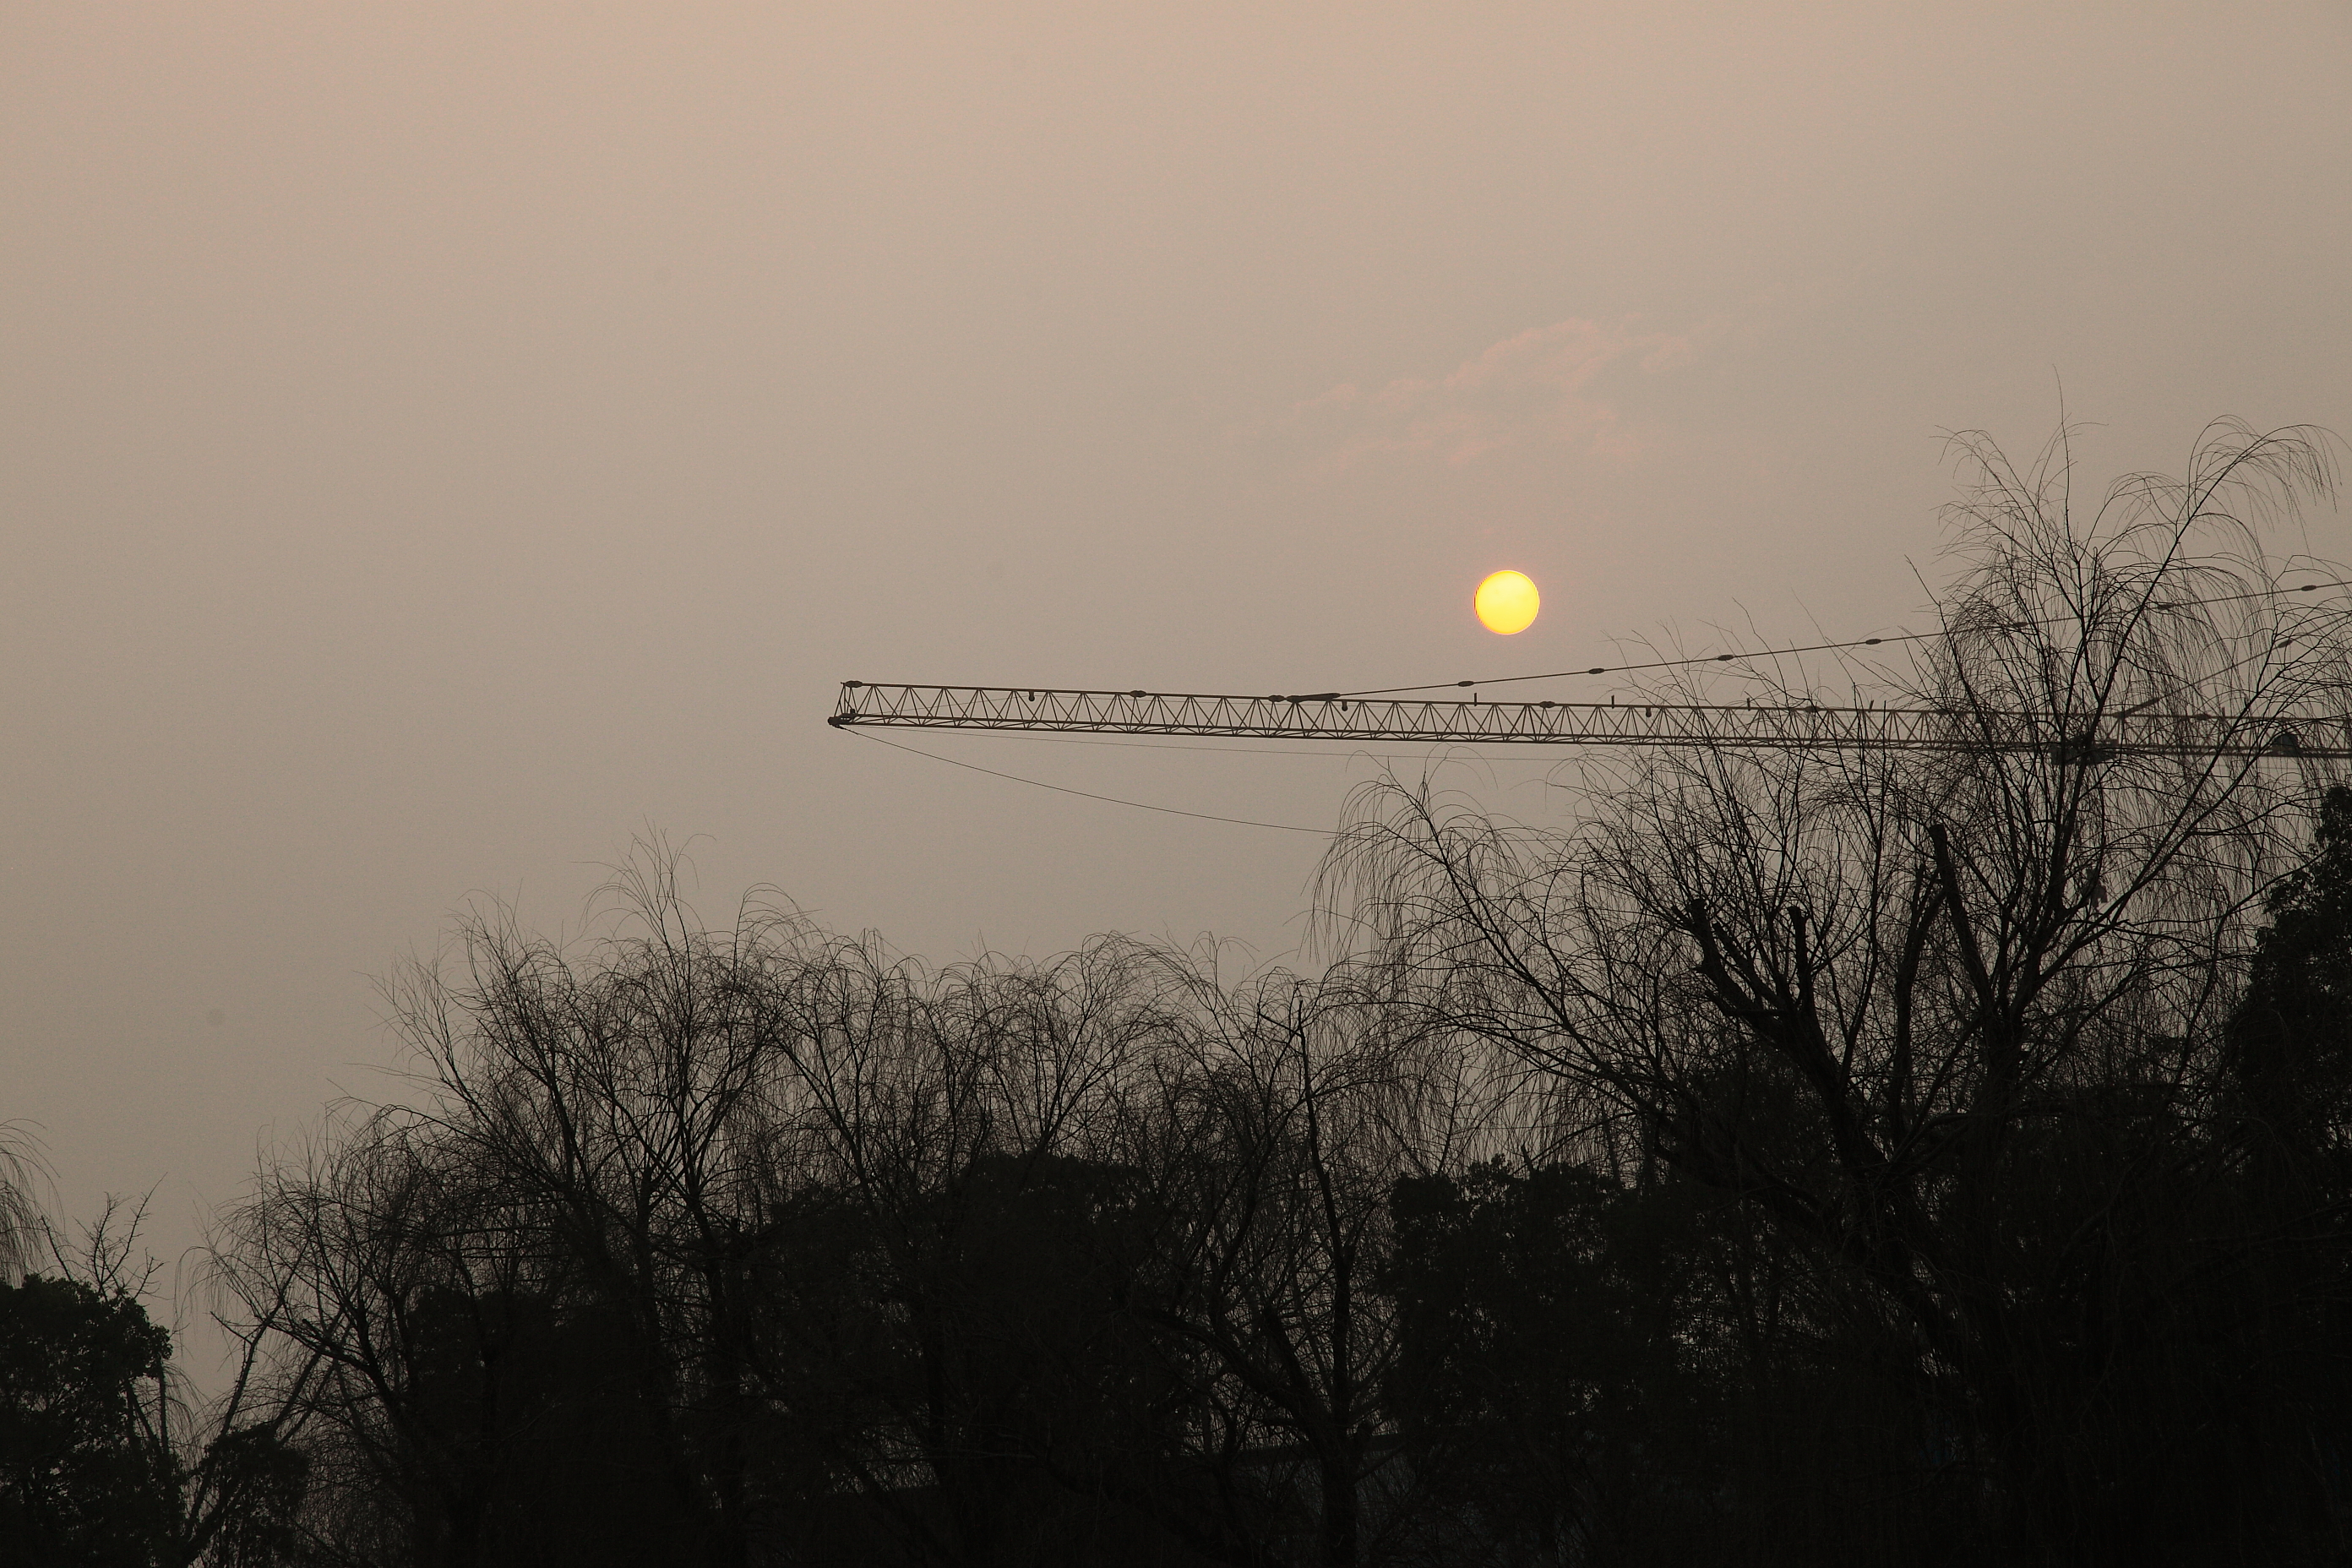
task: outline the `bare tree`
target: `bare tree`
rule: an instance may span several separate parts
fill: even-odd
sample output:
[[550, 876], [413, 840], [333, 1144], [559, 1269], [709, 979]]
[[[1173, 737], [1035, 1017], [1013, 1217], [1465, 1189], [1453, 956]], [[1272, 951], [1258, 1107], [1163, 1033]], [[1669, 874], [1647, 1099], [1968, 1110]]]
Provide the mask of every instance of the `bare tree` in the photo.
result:
[[516, 1528], [518, 1487], [566, 1485], [533, 1456], [548, 1422], [589, 1415], [543, 1346], [593, 1336], [640, 1467], [661, 1477], [663, 1498], [639, 1498], [688, 1557], [728, 1563], [807, 1534], [895, 1520], [912, 1556], [975, 1563], [1012, 1551], [1024, 1504], [1082, 1427], [1101, 1423], [1090, 1371], [1118, 1323], [1108, 1288], [1072, 1274], [1117, 1200], [1108, 1169], [1121, 1097], [1174, 1019], [1155, 955], [1115, 939], [1045, 965], [987, 960], [933, 973], [865, 940], [827, 939], [790, 914], [751, 909], [730, 929], [704, 930], [678, 897], [675, 864], [657, 859], [622, 877], [624, 921], [601, 940], [567, 948], [524, 933], [497, 910], [469, 922], [450, 955], [407, 970], [392, 987], [396, 1022], [421, 1065], [418, 1104], [378, 1110], [332, 1129], [306, 1160], [270, 1172], [238, 1220], [233, 1250], [251, 1282], [291, 1281], [271, 1331], [289, 1366], [311, 1365], [320, 1463], [395, 1501], [393, 1535], [451, 1563], [497, 1556]]
[[268, 1351], [273, 1397], [300, 1412], [304, 1446], [317, 1473], [310, 1515], [314, 1545], [333, 1561], [474, 1563], [492, 1552], [502, 1478], [514, 1468], [512, 1450], [534, 1412], [511, 1374], [528, 1337], [545, 1329], [551, 1259], [538, 1240], [544, 1226], [436, 1145], [430, 1124], [397, 1110], [375, 1110], [332, 1121], [302, 1152], [263, 1171], [255, 1194], [232, 1215], [217, 1251], [224, 1280], [243, 1303], [247, 1337]]
[[1188, 1384], [1189, 1452], [1174, 1457], [1213, 1476], [1223, 1516], [1215, 1531], [1194, 1527], [1193, 1539], [1237, 1562], [1311, 1561], [1336, 1568], [1390, 1559], [1412, 1542], [1414, 1475], [1398, 1460], [1384, 1395], [1400, 1349], [1395, 1301], [1380, 1283], [1392, 1244], [1389, 1195], [1396, 1181], [1462, 1166], [1496, 1124], [1503, 1089], [1475, 1043], [1394, 1007], [1344, 971], [1310, 982], [1276, 971], [1232, 991], [1199, 970], [1188, 971], [1196, 1020], [1186, 1050], [1157, 1061], [1149, 1091], [1129, 1117], [1127, 1163], [1141, 1173], [1159, 1229], [1122, 1294], [1129, 1310], [1160, 1333], [1171, 1363]]
[[37, 1145], [16, 1123], [0, 1123], [0, 1282], [13, 1282], [33, 1265], [43, 1250], [45, 1234], [42, 1211], [34, 1189], [47, 1173]]
[[[834, 1237], [834, 1255], [771, 1277], [779, 1312], [772, 1387], [830, 1367], [839, 1394], [868, 1414], [837, 1435], [833, 1458], [844, 1485], [856, 1488], [897, 1528], [910, 1554], [946, 1563], [1014, 1561], [1035, 1551], [1059, 1504], [1037, 1491], [1041, 1479], [1073, 1500], [1100, 1500], [1119, 1489], [1105, 1479], [1133, 1453], [1151, 1400], [1139, 1392], [1105, 1274], [1132, 1237], [1133, 1182], [1115, 1163], [1127, 1095], [1183, 1025], [1151, 949], [1110, 937], [1043, 964], [987, 958], [936, 973], [889, 956], [869, 938], [814, 952], [775, 998], [789, 1069], [771, 1085], [772, 1205], [783, 1237]], [[865, 1312], [854, 1324], [842, 1316], [844, 1279]]]
[[617, 921], [609, 936], [580, 954], [524, 934], [503, 914], [476, 920], [462, 932], [463, 974], [430, 965], [413, 970], [394, 990], [404, 1032], [426, 1066], [434, 1136], [461, 1164], [527, 1205], [588, 1289], [625, 1324], [620, 1370], [634, 1392], [681, 1517], [709, 1520], [708, 1561], [742, 1563], [753, 1528], [748, 1471], [750, 1301], [743, 1295], [762, 1222], [763, 1098], [768, 1078], [784, 1066], [771, 1002], [781, 971], [792, 970], [806, 926], [793, 912], [747, 906], [733, 926], [712, 931], [696, 921], [677, 887], [678, 863], [655, 847], [616, 875]]
[[[1851, 667], [1852, 700], [1929, 709], [1943, 716], [1941, 744], [1923, 752], [1672, 751], [1586, 774], [1580, 823], [1557, 834], [1518, 830], [1393, 783], [1372, 791], [1327, 869], [1326, 901], [1377, 934], [1366, 953], [1444, 1023], [1497, 1041], [1622, 1113], [1640, 1151], [1740, 1200], [1853, 1285], [1854, 1312], [1891, 1311], [1914, 1341], [1914, 1374], [1961, 1426], [2018, 1542], [2147, 1528], [2104, 1503], [2141, 1458], [2105, 1426], [2117, 1367], [2134, 1353], [2132, 1314], [2213, 1262], [2174, 1247], [2150, 1215], [2189, 1203], [2218, 1155], [2206, 1133], [2223, 1075], [2222, 1039], [2265, 889], [2296, 857], [2324, 773], [2295, 754], [2311, 726], [2345, 724], [2352, 623], [2341, 601], [2297, 595], [2258, 530], [2334, 483], [2327, 437], [2217, 426], [2200, 443], [2186, 480], [2124, 479], [2085, 520], [2074, 512], [2065, 437], [2021, 472], [1980, 436], [1958, 443], [1974, 481], [1950, 516], [1958, 578], [1916, 660]], [[1830, 699], [1799, 668], [1763, 667], [1757, 700], [1799, 705]], [[1633, 699], [1685, 700], [1716, 689], [1696, 678]], [[2161, 727], [2177, 750], [2118, 743]]]

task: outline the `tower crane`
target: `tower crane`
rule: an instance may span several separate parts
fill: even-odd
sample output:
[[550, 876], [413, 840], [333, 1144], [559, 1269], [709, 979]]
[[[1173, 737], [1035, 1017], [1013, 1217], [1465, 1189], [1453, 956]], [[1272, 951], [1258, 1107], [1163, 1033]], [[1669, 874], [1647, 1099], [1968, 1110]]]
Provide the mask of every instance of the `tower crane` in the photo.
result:
[[2274, 715], [2184, 714], [2144, 710], [2098, 715], [2092, 730], [2072, 730], [2063, 717], [2044, 712], [1822, 705], [1559, 701], [1403, 700], [1331, 692], [1274, 696], [878, 683], [845, 680], [828, 723], [835, 726], [1308, 740], [1848, 751], [2074, 752], [2102, 756], [2288, 757], [2352, 760], [2352, 716], [2319, 715], [2285, 721]]

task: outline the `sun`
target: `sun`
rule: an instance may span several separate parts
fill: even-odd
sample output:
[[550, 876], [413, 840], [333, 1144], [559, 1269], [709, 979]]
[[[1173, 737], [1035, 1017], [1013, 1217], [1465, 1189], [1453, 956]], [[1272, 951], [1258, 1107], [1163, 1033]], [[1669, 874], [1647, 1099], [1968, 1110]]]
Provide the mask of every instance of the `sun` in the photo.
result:
[[1491, 632], [1510, 636], [1525, 629], [1537, 619], [1540, 598], [1535, 582], [1521, 572], [1505, 569], [1489, 574], [1477, 585], [1474, 604], [1477, 619]]

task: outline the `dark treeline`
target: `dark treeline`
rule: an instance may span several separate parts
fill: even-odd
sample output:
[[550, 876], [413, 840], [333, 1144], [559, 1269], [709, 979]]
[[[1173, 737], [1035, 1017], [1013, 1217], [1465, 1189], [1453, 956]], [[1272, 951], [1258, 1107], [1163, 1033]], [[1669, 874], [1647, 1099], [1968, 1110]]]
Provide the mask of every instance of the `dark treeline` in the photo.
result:
[[[1063, 959], [929, 968], [773, 910], [700, 924], [656, 856], [619, 884], [625, 915], [598, 942], [560, 947], [491, 914], [389, 987], [417, 1086], [400, 1104], [347, 1110], [262, 1172], [215, 1249], [249, 1363], [228, 1414], [123, 1485], [157, 1508], [156, 1548], [58, 1540], [57, 1561], [470, 1564], [1472, 1564], [2335, 1563], [2347, 1560], [2352, 1424], [2352, 795], [2298, 751], [2294, 724], [2347, 709], [2346, 613], [2280, 585], [2245, 520], [2331, 478], [2317, 438], [2222, 429], [2182, 483], [2133, 480], [2088, 522], [2066, 514], [2063, 453], [2021, 475], [1988, 448], [1953, 528], [1959, 577], [1916, 660], [1854, 671], [1857, 690], [1949, 719], [1936, 746], [1853, 753], [1691, 748], [1583, 773], [1570, 827], [1537, 833], [1395, 783], [1360, 796], [1326, 867], [1327, 966], [1223, 978], [1212, 956], [1106, 937]], [[5, 1298], [9, 1354], [110, 1310], [123, 1387], [160, 1374], [117, 1292], [37, 1275]], [[5, 1507], [35, 1524], [64, 1510], [16, 1400]], [[2158, 754], [2114, 742], [2120, 717], [2262, 742]], [[1795, 669], [1742, 692], [1801, 704], [1819, 684]]]

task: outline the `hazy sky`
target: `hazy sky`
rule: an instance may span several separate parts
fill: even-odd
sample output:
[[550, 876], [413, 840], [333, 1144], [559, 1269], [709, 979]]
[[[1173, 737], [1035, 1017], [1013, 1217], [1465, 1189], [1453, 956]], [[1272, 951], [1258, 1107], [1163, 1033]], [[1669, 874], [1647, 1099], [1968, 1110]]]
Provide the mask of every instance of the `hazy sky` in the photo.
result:
[[[0, 1116], [39, 1123], [68, 1211], [152, 1185], [166, 1249], [337, 1092], [380, 1093], [390, 1050], [371, 984], [478, 890], [562, 927], [636, 830], [691, 838], [707, 915], [770, 881], [829, 922], [946, 959], [983, 944], [1046, 953], [1098, 929], [1234, 936], [1272, 958], [1294, 942], [1318, 840], [1121, 810], [959, 772], [824, 727], [841, 678], [1277, 692], [1600, 663], [1612, 637], [1750, 620], [1766, 634], [1869, 633], [1917, 616], [1949, 482], [1939, 432], [1977, 426], [2030, 450], [2068, 402], [2094, 473], [2179, 465], [2208, 417], [2352, 427], [2352, 14], [2343, 5], [1031, 5], [0, 4]], [[929, 748], [1039, 779], [1212, 813], [1328, 825], [1368, 762], [944, 736]], [[1544, 617], [1513, 640], [1475, 627], [1470, 589], [1506, 564], [1542, 584]], [[2352, 556], [2352, 516], [2320, 514], [2308, 547]], [[1507, 810], [1536, 770], [1501, 767], [1492, 803]]]

